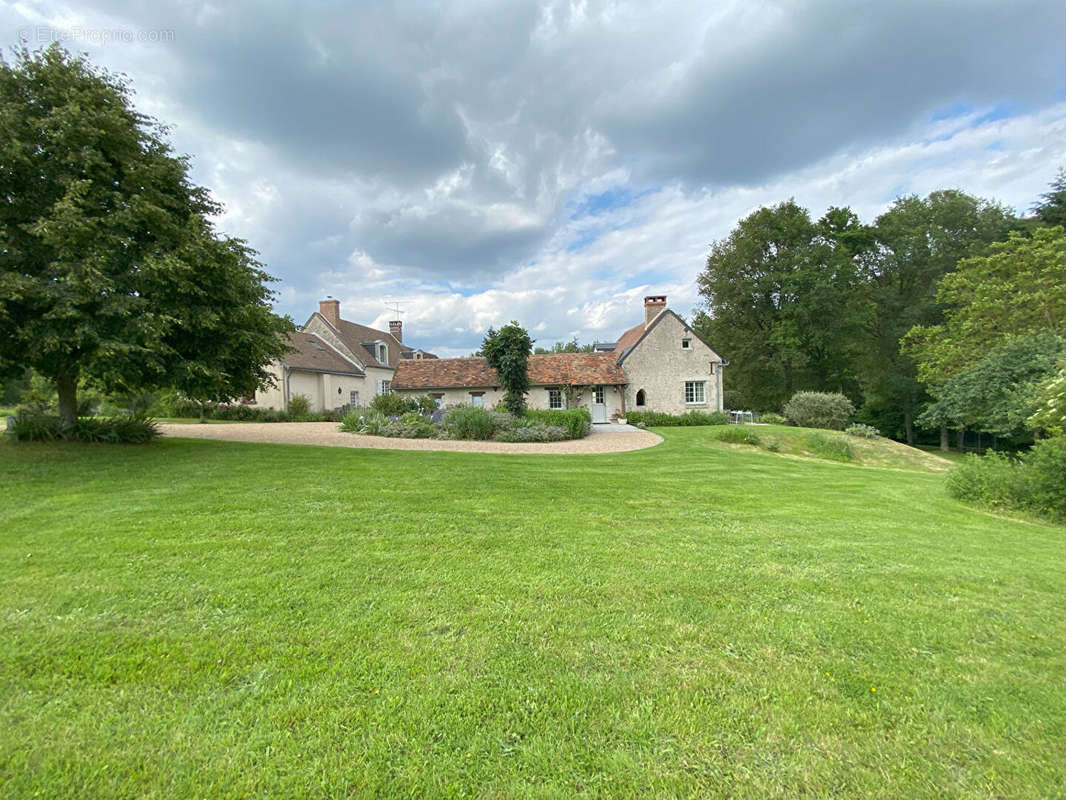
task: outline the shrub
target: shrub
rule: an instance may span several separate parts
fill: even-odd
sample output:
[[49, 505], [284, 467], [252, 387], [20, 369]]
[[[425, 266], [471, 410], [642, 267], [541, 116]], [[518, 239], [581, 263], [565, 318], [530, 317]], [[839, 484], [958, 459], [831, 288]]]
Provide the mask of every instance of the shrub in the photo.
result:
[[161, 401], [160, 405], [161, 409], [166, 416], [181, 418], [200, 418], [202, 409], [204, 418], [212, 418], [216, 404], [208, 402], [202, 403], [180, 395], [176, 395]]
[[568, 439], [581, 439], [589, 434], [591, 427], [591, 415], [589, 410], [584, 407], [564, 410], [527, 410], [520, 420], [553, 427], [559, 427], [566, 430]]
[[416, 402], [404, 396], [392, 393], [393, 394], [380, 394], [375, 396], [370, 403], [370, 408], [386, 416], [401, 416], [406, 413], [416, 411], [418, 407]]
[[759, 446], [760, 442], [760, 438], [753, 428], [745, 426], [728, 426], [714, 435], [720, 441], [729, 443]]
[[787, 403], [784, 410], [786, 417], [798, 426], [836, 430], [843, 430], [854, 416], [854, 408], [850, 401], [841, 393], [797, 392]]
[[385, 430], [390, 422], [389, 418], [378, 412], [373, 412], [359, 417], [359, 427], [355, 429], [361, 433], [369, 435], [386, 435]]
[[972, 504], [994, 508], [1026, 510], [1056, 520], [1066, 520], [1066, 437], [1057, 437], [1038, 441], [1029, 452], [1017, 460], [1000, 453], [989, 452], [982, 456], [971, 454], [948, 475], [947, 486], [949, 494]]
[[9, 432], [16, 441], [49, 441], [62, 440], [92, 443], [120, 443], [139, 444], [148, 442], [160, 435], [155, 421], [145, 418], [121, 415], [107, 418], [79, 418], [71, 425], [54, 416], [24, 412], [19, 414]]
[[819, 457], [831, 460], [844, 461], [849, 461], [853, 459], [854, 455], [851, 443], [839, 436], [829, 436], [819, 433], [811, 433], [806, 436], [807, 447]]
[[483, 408], [477, 408], [469, 406], [457, 406], [447, 411], [444, 417], [443, 425], [449, 436], [454, 439], [481, 440], [487, 440], [492, 438], [497, 426], [493, 413]]
[[344, 414], [341, 420], [341, 431], [354, 433], [363, 430], [368, 414], [355, 410], [350, 410]]
[[495, 439], [502, 442], [552, 442], [563, 441], [573, 438], [567, 428], [560, 426], [549, 425], [538, 423], [527, 425], [519, 425], [497, 431]]
[[787, 424], [787, 420], [783, 415], [773, 412], [766, 412], [760, 415], [760, 421], [765, 424], [778, 425], [783, 425]]
[[724, 425], [728, 423], [728, 415], [724, 412], [709, 412], [691, 411], [678, 415], [672, 415], [660, 412], [648, 411], [627, 413], [627, 421], [632, 424], [651, 427], [690, 426], [705, 426]]
[[1023, 459], [1023, 465], [1025, 470], [1024, 497], [1024, 507], [1041, 514], [1060, 520], [1066, 520], [1066, 436], [1057, 436], [1053, 438], [1038, 441]]
[[310, 413], [310, 399], [301, 393], [290, 396], [288, 404], [288, 414], [293, 421], [299, 421]]
[[852, 436], [869, 439], [877, 438], [881, 432], [875, 427], [861, 423], [854, 423], [845, 428], [845, 433]]
[[994, 508], [1010, 508], [1014, 506], [1014, 498], [1022, 493], [1019, 486], [1021, 473], [1017, 465], [1005, 454], [992, 451], [982, 456], [975, 454], [969, 454], [947, 476], [947, 488], [949, 495], [976, 505]]
[[437, 402], [432, 396], [425, 394], [414, 399], [415, 409], [418, 413], [424, 416], [430, 416], [434, 411], [438, 409]]
[[439, 429], [428, 420], [417, 413], [408, 412], [399, 419], [390, 421], [384, 426], [382, 435], [395, 438], [419, 439], [432, 438], [437, 438], [440, 433]]

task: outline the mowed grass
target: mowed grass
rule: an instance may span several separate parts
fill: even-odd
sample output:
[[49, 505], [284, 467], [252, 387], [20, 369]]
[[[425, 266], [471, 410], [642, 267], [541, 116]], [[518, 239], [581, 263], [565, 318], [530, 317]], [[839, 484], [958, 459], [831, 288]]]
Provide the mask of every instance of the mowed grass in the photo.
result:
[[793, 458], [716, 442], [707, 428], [660, 429], [665, 444], [632, 454], [567, 457], [376, 451], [172, 440], [144, 447], [0, 444], [0, 797], [572, 797], [1054, 797], [1063, 794], [1066, 735], [1066, 529], [974, 512], [944, 495], [942, 473], [883, 469]]

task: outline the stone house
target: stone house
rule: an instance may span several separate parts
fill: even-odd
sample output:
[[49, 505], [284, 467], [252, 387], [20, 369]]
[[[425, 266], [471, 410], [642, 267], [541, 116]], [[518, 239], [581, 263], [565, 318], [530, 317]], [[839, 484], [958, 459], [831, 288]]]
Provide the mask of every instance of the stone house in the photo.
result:
[[348, 405], [368, 405], [375, 395], [389, 392], [398, 366], [403, 363], [437, 359], [434, 354], [403, 344], [402, 321], [391, 321], [387, 332], [341, 319], [339, 301], [331, 298], [320, 302], [319, 308], [298, 331], [288, 338], [292, 351], [269, 367], [277, 386], [255, 393], [254, 404], [261, 407], [288, 410], [290, 398], [298, 394], [307, 396], [312, 411], [332, 410]]
[[[644, 298], [644, 321], [626, 331], [617, 342], [597, 344], [595, 353], [532, 355], [529, 360], [530, 391], [527, 398], [530, 408], [563, 408], [579, 406], [589, 407], [594, 423], [625, 416], [628, 410], [644, 410], [680, 414], [690, 410], [723, 411], [722, 372], [725, 361], [675, 313], [667, 308], [665, 295], [657, 295]], [[481, 357], [425, 361], [405, 360], [398, 365], [391, 387], [392, 391], [412, 395], [431, 394], [443, 405], [468, 404], [493, 408], [504, 397], [495, 373]]]
[[[620, 415], [624, 408], [624, 397], [627, 378], [611, 355], [598, 353], [531, 355], [528, 362], [530, 389], [527, 395], [527, 406], [536, 409], [560, 409], [583, 405], [589, 407], [595, 421], [605, 422], [612, 415]], [[484, 358], [471, 357], [406, 362], [398, 368], [392, 387], [395, 392], [412, 396], [431, 395], [441, 407], [463, 404], [491, 408], [502, 402], [504, 395], [495, 370], [489, 367]]]

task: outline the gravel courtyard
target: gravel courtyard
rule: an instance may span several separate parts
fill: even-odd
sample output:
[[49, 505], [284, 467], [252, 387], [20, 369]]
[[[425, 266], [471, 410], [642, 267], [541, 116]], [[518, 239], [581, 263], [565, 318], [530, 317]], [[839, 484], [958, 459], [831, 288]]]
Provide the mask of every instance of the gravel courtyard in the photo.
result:
[[584, 439], [551, 443], [515, 443], [391, 438], [353, 434], [341, 432], [336, 422], [316, 423], [230, 423], [210, 424], [162, 423], [159, 427], [164, 436], [176, 438], [194, 438], [244, 442], [257, 442], [398, 450], [425, 450], [525, 454], [594, 454], [639, 450], [658, 445], [663, 439], [655, 434], [626, 426], [612, 426], [611, 432], [594, 432]]

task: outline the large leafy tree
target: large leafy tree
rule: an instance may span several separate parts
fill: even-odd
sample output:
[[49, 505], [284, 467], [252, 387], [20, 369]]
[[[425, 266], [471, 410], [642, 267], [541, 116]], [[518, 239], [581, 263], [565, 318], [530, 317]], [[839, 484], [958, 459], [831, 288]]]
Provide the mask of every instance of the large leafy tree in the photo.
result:
[[714, 243], [698, 283], [705, 307], [693, 320], [698, 331], [731, 355], [730, 389], [743, 395], [746, 404], [763, 408], [778, 408], [798, 389], [843, 389], [849, 378], [848, 332], [854, 321], [850, 299], [856, 276], [856, 254], [866, 246], [862, 227], [849, 209], [831, 209], [821, 221], [813, 222], [806, 210], [791, 200], [772, 207], [763, 207], [739, 222], [728, 238]]
[[1031, 238], [1012, 232], [1007, 241], [992, 244], [987, 255], [961, 260], [956, 271], [947, 274], [939, 281], [936, 298], [945, 316], [940, 325], [913, 327], [903, 340], [904, 349], [916, 358], [918, 379], [933, 387], [947, 380], [1013, 336], [1050, 332], [1066, 335], [1066, 235], [1061, 227], [1035, 229]]
[[856, 342], [858, 355], [856, 365], [863, 390], [867, 415], [885, 412], [898, 420], [908, 444], [913, 442], [913, 420], [929, 397], [917, 376], [915, 360], [900, 349], [900, 339], [915, 325], [935, 325], [941, 322], [941, 312], [935, 298], [939, 279], [955, 268], [959, 260], [984, 253], [990, 243], [1003, 238], [1016, 222], [1010, 210], [955, 190], [935, 191], [926, 198], [911, 196], [898, 198], [888, 211], [878, 217], [873, 229], [876, 244], [863, 263], [862, 335]]
[[533, 341], [525, 330], [515, 320], [497, 330], [490, 328], [483, 341], [481, 351], [489, 365], [496, 370], [501, 384], [505, 391], [504, 404], [509, 412], [514, 416], [519, 416], [524, 412], [526, 405], [525, 396], [529, 390], [528, 359], [533, 346]]
[[189, 181], [187, 159], [172, 154], [160, 125], [135, 110], [125, 81], [53, 46], [39, 52], [17, 51], [13, 64], [0, 60], [0, 368], [9, 374], [30, 367], [56, 383], [61, 417], [71, 422], [76, 416], [78, 382], [91, 381], [112, 392], [171, 386], [202, 399], [246, 395], [270, 379], [264, 365], [288, 349], [281, 336], [292, 323], [271, 313], [265, 274], [244, 243], [216, 235], [207, 219], [220, 210], [204, 190]]
[[959, 429], [965, 428], [1017, 439], [1027, 438], [1033, 425], [1030, 421], [1047, 403], [1040, 393], [1042, 388], [1053, 380], [1066, 353], [1066, 338], [1047, 332], [1007, 338], [997, 346], [936, 386], [934, 390], [935, 401], [926, 408], [918, 421], [930, 426], [943, 425]]

